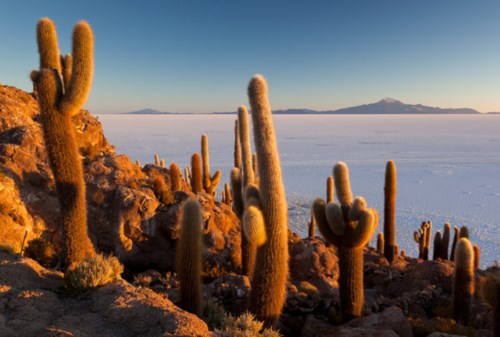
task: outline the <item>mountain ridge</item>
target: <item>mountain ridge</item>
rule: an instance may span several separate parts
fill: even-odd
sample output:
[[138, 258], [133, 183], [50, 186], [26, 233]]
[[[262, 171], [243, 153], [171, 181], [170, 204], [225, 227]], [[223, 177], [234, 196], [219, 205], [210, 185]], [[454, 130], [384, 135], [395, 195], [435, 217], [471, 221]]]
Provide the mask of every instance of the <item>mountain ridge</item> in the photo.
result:
[[[376, 102], [333, 110], [324, 110], [320, 111], [304, 108], [297, 108], [273, 110], [273, 114], [279, 115], [310, 114], [319, 114], [323, 115], [330, 114], [366, 114], [370, 115], [375, 114], [497, 114], [500, 112], [495, 112], [481, 113], [474, 109], [470, 108], [444, 108], [428, 106], [421, 104], [407, 104], [395, 99], [387, 97]], [[161, 112], [157, 110], [147, 108], [142, 110], [123, 113], [126, 114], [167, 114], [186, 115], [199, 114], [197, 113], [187, 113], [165, 112]], [[205, 114], [215, 114], [219, 115], [236, 114], [236, 111], [232, 112], [213, 112]]]

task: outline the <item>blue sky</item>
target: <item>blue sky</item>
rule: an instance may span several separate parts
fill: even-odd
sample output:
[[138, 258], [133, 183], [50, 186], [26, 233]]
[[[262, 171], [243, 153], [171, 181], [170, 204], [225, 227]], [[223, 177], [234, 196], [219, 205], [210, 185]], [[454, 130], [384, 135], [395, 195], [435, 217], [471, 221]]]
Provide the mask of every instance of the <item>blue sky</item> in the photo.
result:
[[57, 24], [61, 53], [71, 52], [71, 28], [80, 19], [86, 19], [93, 28], [95, 36], [95, 75], [92, 91], [86, 105], [93, 113], [127, 112], [148, 107], [163, 111], [188, 112], [233, 111], [241, 104], [247, 104], [246, 85], [253, 74], [261, 73], [268, 79], [272, 109], [295, 108], [332, 109], [373, 102], [385, 97], [391, 97], [406, 102], [445, 107], [471, 107], [483, 112], [500, 110], [500, 1], [423, 0], [419, 1], [384, 0], [306, 1], [164, 0], [160, 1], [17, 1], [9, 0], [2, 3], [0, 14], [0, 83], [11, 85], [30, 91], [29, 71], [39, 65], [34, 28], [38, 19], [47, 15]]

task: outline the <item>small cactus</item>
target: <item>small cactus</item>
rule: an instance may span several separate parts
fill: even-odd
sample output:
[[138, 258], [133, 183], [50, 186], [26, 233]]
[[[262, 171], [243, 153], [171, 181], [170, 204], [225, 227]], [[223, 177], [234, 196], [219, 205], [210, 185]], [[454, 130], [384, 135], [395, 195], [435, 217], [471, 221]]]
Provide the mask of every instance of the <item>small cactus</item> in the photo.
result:
[[392, 263], [394, 256], [395, 235], [396, 227], [395, 222], [396, 202], [397, 184], [396, 165], [391, 159], [386, 165], [384, 195], [384, 235], [385, 241], [384, 254], [389, 262]]
[[162, 159], [160, 161], [160, 167], [165, 168], [165, 161], [166, 160]]
[[334, 201], [334, 180], [332, 176], [328, 176], [327, 180], [326, 181], [326, 200], [327, 204], [328, 204]]
[[435, 235], [434, 240], [433, 259], [435, 261], [439, 258], [441, 258], [441, 251], [442, 239], [441, 234], [438, 230]]
[[235, 138], [234, 147], [234, 167], [240, 169], [242, 165], [241, 145], [239, 129], [239, 123], [238, 119], [235, 120], [234, 133]]
[[232, 196], [229, 184], [226, 182], [224, 186], [224, 194], [225, 198], [224, 203], [230, 206], [232, 203]]
[[202, 292], [201, 277], [202, 255], [202, 236], [201, 232], [202, 224], [202, 211], [199, 203], [195, 198], [187, 199], [182, 208], [182, 216], [179, 243], [177, 243], [176, 262], [176, 268], [180, 285], [180, 297], [181, 295], [180, 305], [183, 309], [200, 316], [202, 309]]
[[448, 258], [448, 249], [450, 238], [450, 234], [451, 226], [449, 223], [445, 223], [444, 225], [442, 238], [441, 239], [441, 249], [440, 256], [443, 260], [447, 260]]
[[384, 254], [384, 236], [382, 232], [379, 232], [377, 238], [377, 252], [380, 254]]
[[181, 190], [181, 175], [180, 170], [177, 164], [173, 162], [170, 166], [170, 171], [171, 189], [172, 191], [176, 191]]
[[208, 136], [205, 134], [203, 134], [201, 140], [202, 155], [203, 171], [203, 187], [206, 193], [210, 195], [214, 195], [216, 189], [219, 183], [221, 176], [221, 172], [219, 169], [212, 177], [210, 174], [209, 145], [208, 147]]
[[454, 226], [454, 236], [453, 240], [452, 245], [450, 256], [450, 260], [453, 261], [454, 261], [456, 246], [458, 242], [460, 235], [460, 229], [456, 226]]
[[203, 191], [203, 184], [202, 169], [201, 158], [199, 154], [198, 153], [194, 153], [191, 158], [191, 165], [192, 169], [191, 178], [191, 184], [192, 192], [194, 193], [198, 193]]
[[469, 231], [467, 226], [463, 226], [460, 228], [459, 235], [459, 239], [462, 238], [469, 238]]
[[470, 320], [472, 297], [473, 297], [475, 288], [474, 283], [474, 254], [472, 245], [467, 238], [462, 238], [458, 241], [455, 253], [455, 275], [453, 285], [452, 301], [453, 303], [453, 318], [455, 321], [464, 325], [468, 325]]
[[275, 325], [280, 316], [285, 302], [288, 273], [288, 210], [284, 186], [282, 181], [280, 161], [272, 119], [272, 115], [267, 92], [267, 84], [263, 76], [257, 75], [250, 81], [248, 92], [252, 113], [255, 149], [258, 156], [258, 164], [260, 176], [259, 187], [259, 196], [261, 204], [259, 208], [263, 215], [267, 239], [266, 243], [258, 249], [255, 269], [251, 284], [251, 291], [249, 307], [251, 312], [255, 314], [258, 320], [263, 321], [266, 327]]
[[481, 251], [479, 246], [477, 245], [473, 245], [474, 257], [474, 269], [478, 269], [480, 266], [480, 259]]
[[160, 161], [158, 153], [155, 153], [154, 157], [155, 165], [156, 166], [160, 166]]
[[311, 215], [310, 220], [308, 223], [308, 236], [310, 239], [314, 239], [315, 235], [316, 222], [314, 216], [312, 208], [311, 211]]
[[428, 260], [430, 248], [430, 244], [431, 236], [432, 225], [430, 221], [423, 221], [418, 231], [414, 231], [414, 239], [419, 245], [419, 258], [426, 260]]

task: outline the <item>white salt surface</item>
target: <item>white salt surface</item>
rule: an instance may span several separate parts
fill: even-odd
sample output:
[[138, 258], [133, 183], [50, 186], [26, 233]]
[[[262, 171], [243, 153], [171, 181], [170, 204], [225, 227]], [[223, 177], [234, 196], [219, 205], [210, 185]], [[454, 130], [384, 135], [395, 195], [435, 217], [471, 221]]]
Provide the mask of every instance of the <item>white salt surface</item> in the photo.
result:
[[[310, 207], [315, 197], [325, 197], [327, 176], [332, 174], [332, 166], [338, 161], [344, 161], [350, 166], [351, 184], [354, 195], [362, 196], [383, 215], [383, 192], [385, 164], [390, 158], [396, 162], [398, 177], [397, 208], [397, 243], [411, 256], [418, 256], [418, 248], [411, 235], [423, 220], [432, 220], [434, 234], [447, 221], [456, 226], [469, 226], [471, 242], [479, 245], [482, 251], [481, 262], [482, 268], [500, 260], [500, 115], [378, 115], [374, 116], [338, 115], [281, 115], [274, 118], [290, 215], [289, 228], [305, 237], [307, 230], [306, 225], [310, 215]], [[154, 162], [154, 153], [158, 153], [167, 163], [176, 162], [181, 168], [188, 165], [193, 152], [200, 152], [200, 139], [203, 132], [209, 135], [211, 168], [223, 170], [223, 179], [220, 185], [229, 180], [229, 172], [233, 165], [234, 115], [99, 115], [106, 136], [110, 143], [115, 145], [117, 152], [129, 155], [132, 160], [139, 159], [143, 165]], [[377, 230], [383, 230], [382, 219]]]

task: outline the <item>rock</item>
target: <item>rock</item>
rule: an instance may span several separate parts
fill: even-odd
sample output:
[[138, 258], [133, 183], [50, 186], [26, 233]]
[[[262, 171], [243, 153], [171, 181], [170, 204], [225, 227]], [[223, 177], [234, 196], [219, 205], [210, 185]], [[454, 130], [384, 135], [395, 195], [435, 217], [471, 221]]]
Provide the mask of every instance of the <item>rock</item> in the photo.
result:
[[307, 316], [306, 321], [301, 331], [300, 337], [327, 337], [331, 336], [354, 337], [368, 336], [381, 337], [396, 337], [399, 335], [390, 329], [375, 329], [354, 327], [337, 327], [327, 322], [316, 318], [312, 314]]
[[399, 337], [413, 337], [413, 333], [411, 327], [401, 309], [397, 307], [391, 307], [386, 309], [381, 313], [371, 315], [355, 319], [343, 325], [343, 327], [361, 328], [379, 330], [392, 330], [396, 332]]

